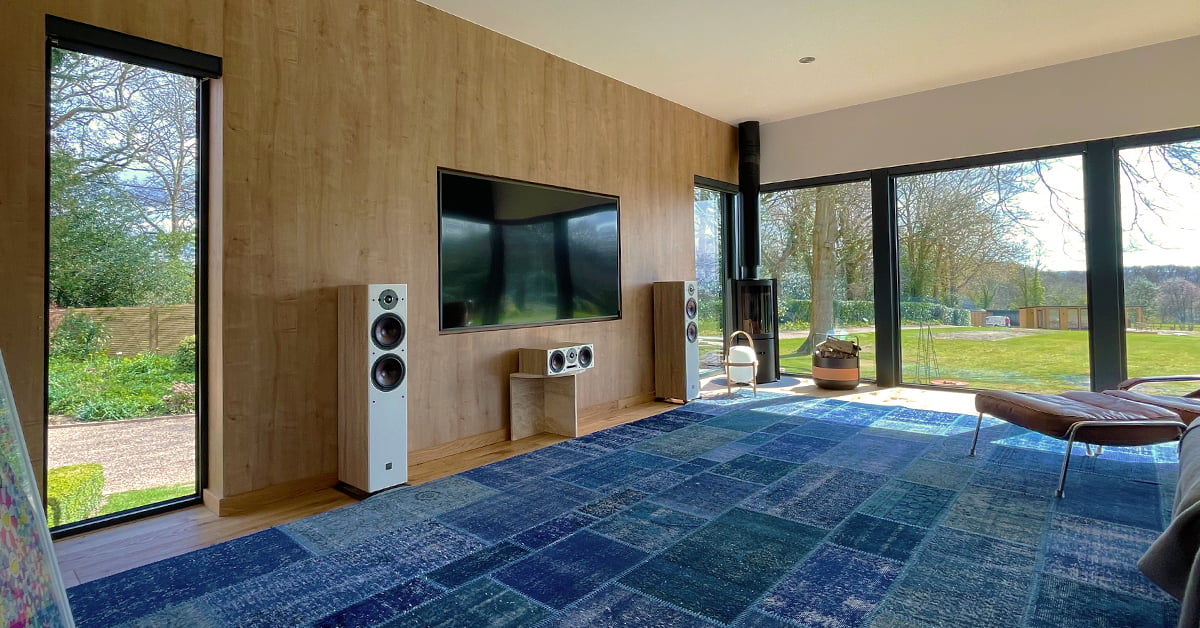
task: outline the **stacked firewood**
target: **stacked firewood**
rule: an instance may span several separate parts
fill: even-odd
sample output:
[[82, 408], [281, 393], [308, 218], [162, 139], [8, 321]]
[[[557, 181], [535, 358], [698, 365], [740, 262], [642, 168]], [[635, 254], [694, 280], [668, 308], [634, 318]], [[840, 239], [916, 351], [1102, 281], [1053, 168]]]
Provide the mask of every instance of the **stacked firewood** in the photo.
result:
[[824, 358], [836, 358], [843, 359], [857, 357], [862, 348], [853, 341], [840, 339], [829, 336], [826, 340], [816, 345], [815, 355]]

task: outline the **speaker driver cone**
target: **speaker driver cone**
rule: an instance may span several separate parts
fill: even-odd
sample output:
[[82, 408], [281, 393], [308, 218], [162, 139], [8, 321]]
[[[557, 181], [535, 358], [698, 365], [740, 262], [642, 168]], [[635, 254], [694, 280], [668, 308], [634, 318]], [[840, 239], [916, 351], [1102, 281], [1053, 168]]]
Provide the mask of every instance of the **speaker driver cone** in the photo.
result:
[[686, 303], [685, 308], [686, 314], [689, 319], [693, 319], [697, 316], [698, 308], [697, 301], [693, 298], [689, 298]]
[[586, 368], [590, 366], [593, 360], [593, 353], [591, 348], [587, 346], [579, 348], [578, 357], [578, 363], [581, 367]]
[[377, 317], [372, 324], [371, 337], [374, 344], [380, 349], [389, 350], [396, 348], [403, 341], [405, 334], [405, 326], [402, 320], [398, 315], [389, 312]]
[[372, 366], [371, 377], [373, 385], [381, 391], [386, 392], [396, 389], [404, 380], [406, 371], [404, 363], [399, 357], [393, 354], [385, 354], [377, 359]]
[[686, 337], [688, 342], [696, 342], [698, 337], [698, 328], [696, 322], [689, 322], [686, 331]]
[[562, 350], [555, 350], [550, 354], [549, 361], [549, 368], [551, 373], [558, 373], [562, 371], [566, 364], [566, 357]]

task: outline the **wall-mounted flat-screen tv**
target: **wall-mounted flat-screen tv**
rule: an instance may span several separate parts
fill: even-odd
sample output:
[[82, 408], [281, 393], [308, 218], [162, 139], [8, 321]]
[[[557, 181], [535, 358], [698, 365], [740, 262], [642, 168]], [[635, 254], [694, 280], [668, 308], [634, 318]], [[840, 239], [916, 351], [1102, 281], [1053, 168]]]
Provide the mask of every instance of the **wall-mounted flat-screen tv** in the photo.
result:
[[441, 169], [438, 173], [441, 330], [462, 331], [503, 326], [518, 326], [619, 318], [621, 314], [619, 210], [619, 197]]

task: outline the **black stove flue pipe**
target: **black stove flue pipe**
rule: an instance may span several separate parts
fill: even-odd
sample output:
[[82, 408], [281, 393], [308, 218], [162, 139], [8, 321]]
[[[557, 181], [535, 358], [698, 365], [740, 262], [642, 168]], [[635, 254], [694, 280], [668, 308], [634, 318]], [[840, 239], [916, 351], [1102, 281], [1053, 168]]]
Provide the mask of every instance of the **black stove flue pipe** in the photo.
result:
[[756, 279], [760, 262], [759, 227], [760, 155], [759, 124], [758, 120], [739, 123], [739, 193], [741, 197], [742, 255], [743, 279]]

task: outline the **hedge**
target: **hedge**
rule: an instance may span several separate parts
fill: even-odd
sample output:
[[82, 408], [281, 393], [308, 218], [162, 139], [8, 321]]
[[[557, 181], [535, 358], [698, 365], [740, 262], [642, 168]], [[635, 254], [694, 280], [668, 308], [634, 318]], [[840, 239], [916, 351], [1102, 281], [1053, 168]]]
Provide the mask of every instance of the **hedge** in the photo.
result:
[[53, 468], [47, 472], [47, 513], [48, 525], [52, 527], [85, 519], [100, 506], [104, 481], [103, 468], [98, 462]]
[[[949, 307], [938, 303], [912, 302], [901, 302], [901, 320], [910, 323], [927, 322], [936, 324], [966, 326], [970, 324], [970, 311], [965, 309]], [[875, 303], [871, 301], [844, 301], [834, 300], [835, 318], [839, 326], [873, 325], [875, 321]], [[779, 323], [784, 326], [793, 326], [798, 323], [808, 323], [811, 310], [811, 301], [804, 299], [785, 299], [780, 303]]]

